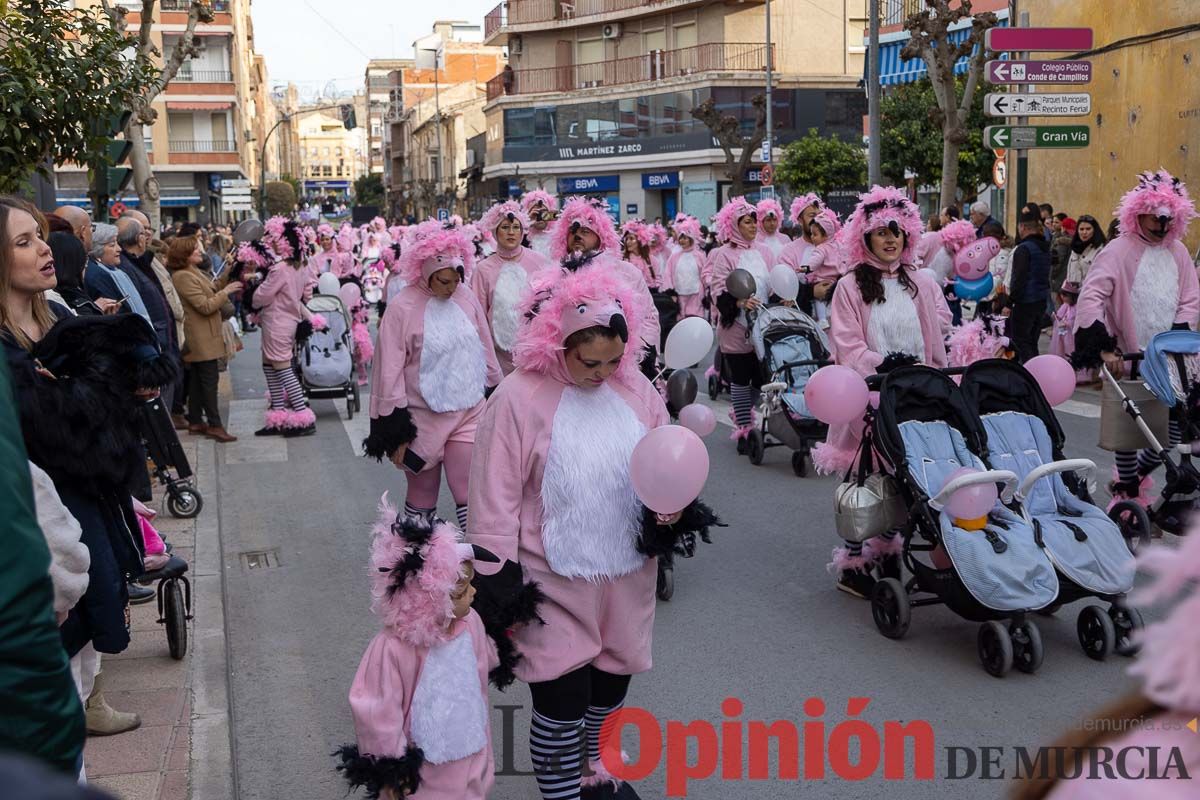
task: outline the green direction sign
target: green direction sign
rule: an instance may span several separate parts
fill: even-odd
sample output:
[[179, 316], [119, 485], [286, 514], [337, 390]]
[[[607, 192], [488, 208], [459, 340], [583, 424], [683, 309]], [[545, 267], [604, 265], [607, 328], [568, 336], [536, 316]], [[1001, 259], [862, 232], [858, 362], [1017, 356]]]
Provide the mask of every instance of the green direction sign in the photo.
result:
[[984, 146], [990, 149], [1078, 148], [1088, 147], [1090, 143], [1090, 127], [1085, 125], [1047, 125], [1043, 126], [987, 126], [984, 130]]

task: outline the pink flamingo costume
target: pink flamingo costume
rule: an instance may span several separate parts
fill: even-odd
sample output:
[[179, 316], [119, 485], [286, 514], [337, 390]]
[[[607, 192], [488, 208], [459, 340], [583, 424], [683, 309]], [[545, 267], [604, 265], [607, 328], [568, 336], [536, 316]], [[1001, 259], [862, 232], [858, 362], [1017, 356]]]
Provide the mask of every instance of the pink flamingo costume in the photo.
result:
[[[502, 371], [506, 375], [513, 371], [511, 351], [515, 343], [520, 320], [519, 302], [532, 274], [553, 266], [549, 259], [519, 244], [515, 250], [507, 251], [497, 246], [497, 251], [477, 264], [471, 283], [471, 287], [481, 306], [489, 325], [497, 359]], [[495, 229], [505, 220], [517, 220], [527, 233], [530, 229], [530, 220], [517, 202], [510, 201], [493, 205], [480, 221], [480, 228], [495, 241]]]
[[707, 257], [697, 244], [701, 238], [699, 221], [693, 217], [681, 215], [676, 219], [674, 227], [677, 233], [688, 237], [692, 241], [687, 248], [679, 247], [670, 257], [665, 268], [665, 277], [668, 285], [672, 286], [677, 294], [681, 318], [703, 316], [703, 303], [705, 279], [707, 271]]
[[473, 266], [473, 247], [460, 228], [447, 228], [433, 219], [416, 228], [401, 257], [401, 275], [408, 283], [388, 305], [379, 328], [373, 368], [369, 413], [372, 428], [364, 444], [365, 455], [381, 460], [404, 446], [425, 462], [418, 473], [409, 470], [406, 510], [412, 514], [431, 515], [436, 504], [443, 462], [461, 524], [465, 525], [467, 495], [466, 482], [477, 425], [483, 409], [486, 388], [498, 385], [502, 377], [482, 308], [467, 286], [460, 284], [448, 299], [435, 298], [429, 286], [434, 273], [452, 267], [468, 280]]
[[808, 237], [808, 232], [804, 228], [803, 217], [805, 212], [810, 209], [819, 212], [826, 207], [815, 193], [809, 193], [793, 200], [790, 210], [790, 215], [793, 225], [800, 227], [799, 235], [783, 248], [779, 257], [779, 262], [790, 266], [800, 275], [803, 271], [803, 266], [809, 249], [813, 247]]
[[[821, 227], [828, 239], [819, 245], [810, 247], [805, 254], [802, 269], [808, 282], [812, 284], [824, 282], [835, 282], [840, 278], [845, 267], [841, 243], [837, 237], [842, 228], [837, 216], [832, 210], [822, 209], [813, 220]], [[812, 299], [816, 319], [824, 326], [828, 326], [830, 302], [828, 297], [823, 300]]]
[[763, 199], [757, 205], [759, 228], [756, 238], [756, 242], [768, 257], [767, 261], [770, 268], [782, 262], [781, 257], [784, 249], [793, 242], [790, 238], [778, 230], [772, 234], [767, 234], [763, 228], [763, 223], [768, 217], [772, 217], [782, 224], [784, 217], [783, 208], [776, 199]]
[[[521, 199], [521, 205], [527, 215], [532, 216], [539, 206], [552, 214], [557, 214], [559, 210], [559, 201], [555, 196], [542, 190], [534, 190], [524, 194]], [[546, 229], [538, 231], [531, 228], [527, 237], [533, 250], [539, 254], [553, 261], [560, 261], [553, 255], [554, 226], [552, 222]]]
[[[506, 587], [522, 580], [537, 583], [545, 597], [537, 613], [545, 624], [517, 627], [512, 637], [522, 656], [515, 675], [530, 684], [535, 703], [532, 736], [535, 772], [544, 794], [549, 784], [564, 790], [579, 786], [580, 763], [551, 757], [577, 752], [585, 714], [593, 783], [608, 776], [599, 761], [599, 729], [606, 716], [621, 706], [630, 675], [650, 670], [657, 556], [675, 551], [688, 556], [716, 518], [697, 500], [672, 527], [657, 526], [632, 489], [629, 463], [634, 448], [647, 431], [670, 421], [660, 395], [638, 370], [641, 344], [629, 333], [638, 329], [650, 306], [622, 280], [603, 266], [590, 264], [573, 271], [544, 271], [534, 276], [522, 306], [530, 321], [521, 329], [513, 354], [517, 368], [491, 396], [480, 425], [471, 475], [469, 541], [487, 548], [505, 563], [491, 576], [481, 567], [480, 593], [507, 594]], [[600, 326], [630, 341], [619, 367], [602, 385], [578, 386], [567, 369], [564, 345], [572, 333]]]

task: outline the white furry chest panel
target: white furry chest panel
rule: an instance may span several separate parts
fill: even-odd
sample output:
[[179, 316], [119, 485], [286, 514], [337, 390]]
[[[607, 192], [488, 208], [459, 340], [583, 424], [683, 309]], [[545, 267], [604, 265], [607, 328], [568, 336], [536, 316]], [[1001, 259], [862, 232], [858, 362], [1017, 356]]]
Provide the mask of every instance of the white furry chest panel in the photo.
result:
[[776, 236], [771, 236], [769, 237], [765, 237], [761, 240], [761, 244], [769, 251], [776, 260], [778, 258], [783, 249], [784, 245]]
[[473, 407], [483, 399], [484, 385], [486, 378], [486, 360], [476, 328], [461, 307], [452, 299], [441, 300], [432, 297], [426, 304], [424, 315], [424, 330], [419, 369], [421, 395], [430, 409], [438, 413], [465, 410]]
[[897, 279], [884, 278], [881, 282], [884, 288], [885, 298], [884, 303], [871, 305], [868, 326], [868, 343], [871, 350], [885, 357], [893, 353], [902, 353], [914, 356], [923, 362], [925, 355], [925, 345], [915, 302], [908, 290], [903, 287]]
[[436, 764], [442, 764], [471, 756], [487, 747], [488, 714], [470, 633], [465, 632], [448, 641], [431, 648], [426, 658], [412, 699], [410, 725], [412, 742], [423, 750], [426, 761]]
[[694, 295], [700, 293], [700, 273], [696, 257], [693, 253], [683, 253], [676, 261], [673, 277], [673, 283], [676, 292], [681, 295]]
[[491, 324], [494, 342], [502, 351], [511, 352], [515, 343], [519, 326], [519, 303], [522, 292], [528, 284], [527, 271], [516, 261], [504, 263], [498, 275], [493, 291], [491, 309]]
[[557, 575], [592, 580], [620, 577], [641, 568], [646, 558], [635, 550], [641, 524], [641, 505], [633, 491], [629, 467], [633, 449], [645, 433], [645, 428], [632, 409], [613, 388], [605, 384], [592, 390], [569, 386], [563, 392], [554, 419], [541, 490], [543, 513], [542, 538], [549, 566]]
[[1174, 323], [1177, 313], [1179, 298], [1179, 276], [1178, 267], [1169, 249], [1164, 247], [1147, 247], [1141, 257], [1134, 277], [1131, 295], [1131, 303], [1139, 348], [1145, 348], [1154, 335], [1169, 330]]

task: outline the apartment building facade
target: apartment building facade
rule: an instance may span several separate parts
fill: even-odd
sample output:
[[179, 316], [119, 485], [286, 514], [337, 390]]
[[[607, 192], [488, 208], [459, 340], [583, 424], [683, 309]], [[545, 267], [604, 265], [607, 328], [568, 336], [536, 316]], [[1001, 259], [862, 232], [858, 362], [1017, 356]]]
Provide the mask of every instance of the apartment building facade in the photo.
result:
[[[337, 108], [314, 111], [301, 107], [296, 123], [299, 140], [298, 147], [301, 165], [300, 174], [295, 177], [301, 178], [303, 194], [307, 197], [329, 197], [336, 201], [348, 201], [355, 180], [367, 172], [366, 132], [362, 129], [347, 130]], [[361, 102], [355, 102], [356, 106], [361, 107]]]
[[[706, 127], [691, 116], [692, 109], [712, 98], [718, 109], [738, 115], [747, 129], [753, 124], [751, 98], [764, 92], [767, 60], [765, 3], [760, 0], [661, 0], [652, 4], [630, 0], [504, 0], [485, 19], [485, 44], [508, 46], [510, 70], [500, 72], [488, 83], [486, 180], [493, 181], [493, 194], [498, 197], [538, 188], [562, 194], [585, 194], [605, 199], [614, 217], [670, 217], [680, 210], [708, 219], [729, 194], [724, 154]], [[866, 23], [866, 0], [773, 0], [772, 7], [775, 150], [812, 129], [860, 141], [867, 101], [860, 86], [865, 54], [861, 32]], [[755, 187], [762, 172], [753, 168], [745, 178]]]

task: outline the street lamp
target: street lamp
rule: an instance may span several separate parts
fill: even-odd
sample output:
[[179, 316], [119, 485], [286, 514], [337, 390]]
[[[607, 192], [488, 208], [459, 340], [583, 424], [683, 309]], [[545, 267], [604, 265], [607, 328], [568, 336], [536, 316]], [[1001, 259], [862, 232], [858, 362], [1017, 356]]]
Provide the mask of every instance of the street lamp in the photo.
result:
[[280, 125], [291, 121], [292, 115], [285, 113], [270, 130], [265, 136], [262, 144], [260, 162], [260, 192], [259, 209], [260, 219], [266, 219], [266, 158], [269, 139]]
[[435, 127], [437, 138], [437, 159], [435, 163], [435, 176], [436, 192], [441, 192], [443, 150], [441, 124], [439, 71], [444, 67], [444, 42], [439, 34], [431, 34], [417, 40], [414, 44], [415, 67], [419, 69], [430, 69], [434, 70], [435, 86]]

